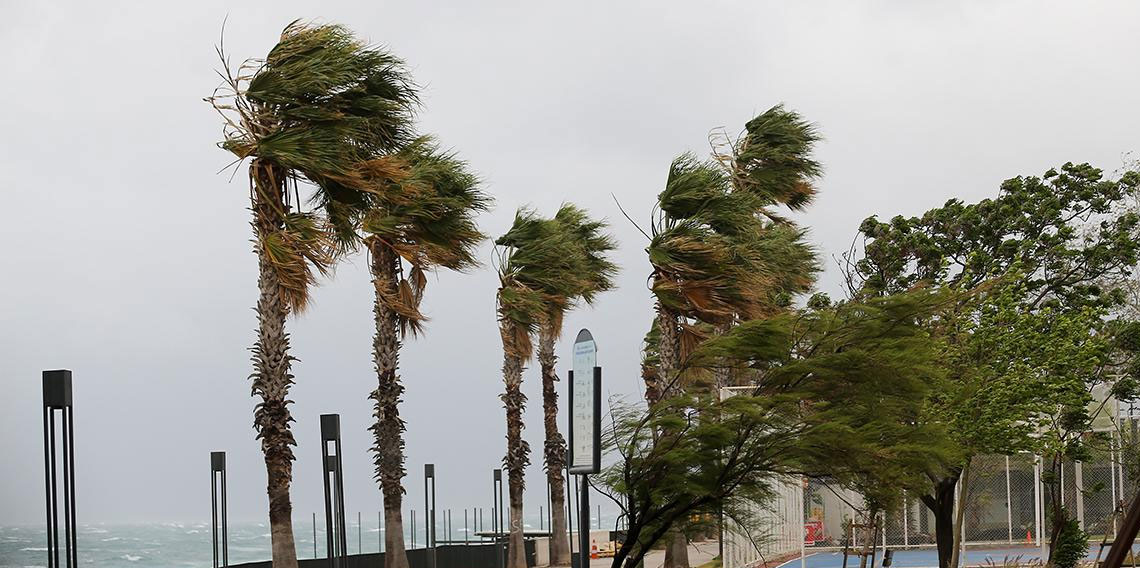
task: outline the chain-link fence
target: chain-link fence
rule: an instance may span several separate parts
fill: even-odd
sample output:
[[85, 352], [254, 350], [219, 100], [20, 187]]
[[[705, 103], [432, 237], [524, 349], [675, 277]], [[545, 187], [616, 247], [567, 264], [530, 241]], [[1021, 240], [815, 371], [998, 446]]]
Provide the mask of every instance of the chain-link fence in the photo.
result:
[[[781, 484], [775, 499], [757, 513], [770, 516], [763, 521], [764, 535], [743, 535], [726, 522], [724, 568], [749, 568], [799, 551], [800, 543], [809, 552], [858, 550], [868, 543], [867, 514], [862, 498], [857, 493], [817, 479], [805, 479]], [[961, 482], [955, 496], [955, 516], [958, 503], [964, 503], [962, 514], [965, 547], [1039, 547], [1047, 537], [1052, 501], [1050, 484], [1054, 482], [1039, 458], [1029, 454], [976, 456], [972, 461], [964, 500], [961, 494]], [[1120, 504], [1135, 494], [1140, 466], [1136, 443], [1131, 442], [1126, 433], [1113, 435], [1111, 445], [1093, 450], [1091, 457], [1083, 462], [1064, 463], [1058, 483], [1063, 506], [1082, 523], [1094, 546], [1105, 539], [1111, 540], [1121, 519]], [[906, 495], [900, 508], [881, 515], [874, 538], [874, 548], [933, 548], [935, 544], [935, 516], [917, 495]], [[798, 511], [802, 512], [803, 524], [784, 522]]]
[[[1110, 443], [1093, 445], [1089, 460], [1063, 463], [1059, 476], [1054, 476], [1040, 458], [1030, 454], [977, 456], [971, 460], [964, 496], [961, 480], [955, 492], [955, 517], [962, 503], [963, 547], [1039, 547], [1049, 538], [1044, 533], [1050, 525], [1054, 493], [1059, 496], [1062, 506], [1081, 523], [1094, 545], [1114, 537], [1122, 516], [1121, 505], [1135, 495], [1140, 478], [1140, 404], [1118, 412], [1119, 427], [1106, 435]], [[905, 495], [900, 508], [882, 513], [873, 534], [867, 529], [869, 522], [863, 499], [855, 492], [818, 479], [787, 479], [774, 487], [774, 497], [764, 504], [748, 504], [746, 508], [758, 522], [751, 522], [749, 530], [725, 518], [723, 568], [750, 568], [800, 553], [875, 548], [933, 548], [935, 544], [935, 516], [918, 495]], [[722, 396], [732, 396], [732, 389], [723, 389]]]
[[732, 519], [726, 519], [723, 537], [724, 552], [723, 565], [727, 568], [737, 568], [766, 564], [800, 552], [804, 536], [804, 524], [797, 522], [803, 509], [804, 490], [800, 479], [791, 478], [778, 482], [773, 489], [773, 495], [770, 501], [764, 504], [750, 503], [736, 504], [743, 514], [759, 522], [734, 523]]

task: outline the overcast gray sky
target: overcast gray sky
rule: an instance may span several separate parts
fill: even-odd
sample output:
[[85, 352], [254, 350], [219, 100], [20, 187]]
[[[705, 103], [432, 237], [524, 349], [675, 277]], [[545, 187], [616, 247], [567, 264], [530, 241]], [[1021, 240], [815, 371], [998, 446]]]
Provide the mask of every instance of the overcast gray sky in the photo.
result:
[[[643, 236], [620, 215], [611, 194], [643, 224], [671, 159], [685, 150], [706, 151], [708, 132], [721, 125], [736, 133], [748, 118], [781, 101], [818, 124], [825, 138], [817, 153], [826, 168], [818, 201], [801, 219], [826, 258], [845, 250], [864, 216], [918, 213], [955, 195], [971, 201], [995, 194], [1000, 180], [1079, 160], [1114, 171], [1138, 144], [1140, 4], [1129, 2], [453, 2], [77, 2], [70, 5], [0, 0], [0, 52], [5, 53], [0, 92], [0, 178], [6, 214], [0, 226], [4, 252], [0, 331], [0, 524], [43, 522], [40, 370], [69, 367], [75, 374], [79, 514], [82, 521], [201, 520], [208, 518], [207, 452], [228, 450], [233, 519], [265, 518], [264, 468], [251, 426], [248, 349], [254, 337], [255, 259], [251, 251], [246, 181], [219, 173], [231, 157], [213, 145], [221, 135], [220, 120], [202, 100], [217, 84], [214, 47], [227, 14], [226, 48], [236, 58], [265, 55], [286, 23], [300, 17], [342, 23], [405, 58], [425, 91], [421, 125], [470, 161], [497, 203], [479, 222], [490, 235], [502, 234], [520, 204], [549, 213], [567, 199], [609, 219], [621, 244], [619, 288], [569, 316], [559, 352], [565, 362], [576, 330], [587, 325], [598, 340], [608, 394], [637, 396], [639, 343], [651, 317]], [[406, 399], [409, 504], [421, 503], [422, 463], [437, 463], [441, 507], [489, 506], [490, 472], [504, 452], [504, 419], [499, 400], [501, 353], [494, 312], [495, 276], [485, 269], [469, 274], [439, 273], [427, 288], [426, 311], [432, 318], [425, 337], [408, 343], [401, 356]], [[317, 290], [311, 311], [290, 323], [298, 378], [292, 393], [298, 447], [293, 498], [299, 518], [320, 506], [318, 414], [342, 413], [349, 511], [378, 509], [369, 460], [371, 293], [365, 266], [357, 257]], [[528, 440], [538, 450], [542, 436], [538, 373], [526, 372]], [[528, 511], [545, 501], [539, 454], [529, 476]], [[837, 294], [838, 274], [831, 262], [819, 287]]]

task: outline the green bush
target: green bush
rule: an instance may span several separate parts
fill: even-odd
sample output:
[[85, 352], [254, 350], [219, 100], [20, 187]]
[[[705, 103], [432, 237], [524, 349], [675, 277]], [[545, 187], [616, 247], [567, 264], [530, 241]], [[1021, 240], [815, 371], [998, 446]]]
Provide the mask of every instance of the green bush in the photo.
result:
[[1053, 545], [1053, 567], [1058, 568], [1076, 568], [1085, 557], [1088, 551], [1088, 534], [1080, 528], [1078, 521], [1070, 516], [1067, 511], [1063, 511], [1065, 519], [1056, 541]]

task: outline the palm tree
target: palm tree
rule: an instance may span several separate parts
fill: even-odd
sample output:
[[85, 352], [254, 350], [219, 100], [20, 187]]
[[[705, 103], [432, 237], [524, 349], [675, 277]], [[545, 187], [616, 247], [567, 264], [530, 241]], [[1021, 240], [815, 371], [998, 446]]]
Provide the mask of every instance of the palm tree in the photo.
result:
[[[545, 219], [530, 210], [519, 210], [510, 230], [495, 242], [500, 248], [499, 270], [500, 286], [497, 295], [497, 307], [504, 353], [504, 393], [501, 397], [506, 411], [507, 431], [507, 452], [503, 462], [508, 474], [510, 532], [507, 568], [526, 568], [522, 529], [524, 480], [525, 468], [530, 464], [529, 445], [522, 438], [523, 421], [522, 416], [527, 397], [521, 392], [522, 372], [534, 351], [533, 336], [545, 326], [553, 337], [552, 330], [560, 326], [561, 317], [577, 298], [592, 300], [598, 286], [609, 287], [614, 268], [601, 254], [613, 247], [610, 238], [599, 233], [604, 225], [586, 220], [584, 213], [570, 205], [560, 210], [561, 218]], [[582, 245], [583, 235], [592, 239], [591, 250]], [[602, 270], [603, 276], [590, 275], [589, 270]]]
[[[747, 122], [744, 135], [733, 141], [725, 135], [713, 136], [713, 159], [705, 162], [687, 153], [673, 162], [664, 190], [658, 197], [658, 215], [648, 251], [653, 270], [652, 289], [656, 297], [657, 370], [644, 369], [648, 402], [652, 405], [681, 389], [681, 362], [707, 332], [698, 332], [694, 323], [710, 324], [716, 333], [722, 333], [741, 321], [772, 314], [790, 304], [790, 295], [808, 290], [817, 269], [814, 251], [803, 241], [803, 232], [771, 210], [772, 205], [784, 205], [794, 210], [807, 206], [815, 192], [810, 181], [820, 173], [820, 166], [807, 156], [818, 137], [813, 127], [794, 113], [777, 106]], [[666, 551], [665, 568], [688, 567], [686, 538], [679, 530], [671, 536]], [[716, 386], [725, 386], [731, 381], [731, 370], [723, 366], [714, 371]]]
[[[341, 26], [292, 23], [285, 28], [278, 43], [263, 60], [248, 60], [235, 69], [230, 66], [221, 47], [223, 85], [207, 100], [225, 118], [225, 140], [219, 145], [241, 160], [249, 158], [250, 197], [258, 265], [257, 338], [253, 348], [252, 394], [260, 398], [254, 413], [254, 425], [266, 463], [273, 564], [281, 568], [298, 566], [291, 521], [290, 487], [295, 440], [291, 431], [288, 392], [293, 380], [289, 339], [284, 326], [289, 315], [305, 310], [316, 272], [325, 273], [335, 260], [336, 231], [329, 221], [338, 203], [377, 190], [366, 171], [375, 155], [402, 147], [410, 137], [409, 124], [417, 97], [398, 59], [385, 51], [367, 47]], [[325, 207], [302, 211], [301, 187]]]
[[[565, 514], [565, 479], [566, 443], [558, 428], [558, 405], [555, 342], [561, 335], [563, 318], [568, 304], [559, 301], [549, 303], [539, 326], [537, 356], [541, 367], [545, 437], [544, 460], [550, 493], [551, 526], [550, 557], [552, 565], [568, 565], [571, 560], [568, 529]], [[577, 280], [583, 287], [574, 292], [570, 300], [580, 300], [591, 305], [597, 294], [612, 288], [618, 267], [606, 257], [606, 253], [616, 248], [616, 242], [604, 232], [607, 226], [604, 222], [589, 219], [586, 212], [570, 204], [564, 204], [553, 218], [559, 224], [559, 230], [567, 232], [571, 242], [582, 256], [582, 278]]]
[[477, 178], [467, 171], [466, 165], [452, 155], [440, 151], [429, 137], [417, 140], [388, 160], [388, 167], [377, 173], [387, 181], [384, 191], [368, 195], [358, 213], [360, 239], [371, 258], [370, 267], [375, 291], [374, 314], [376, 329], [373, 345], [373, 358], [378, 377], [378, 387], [369, 395], [375, 404], [375, 422], [372, 426], [375, 475], [381, 486], [386, 524], [385, 541], [385, 567], [390, 568], [407, 568], [408, 563], [403, 540], [402, 507], [404, 467], [404, 424], [398, 408], [404, 389], [397, 374], [400, 345], [407, 333], [418, 334], [425, 319], [419, 308], [427, 282], [426, 272], [438, 267], [461, 271], [479, 265], [474, 256], [475, 247], [486, 238], [476, 227], [473, 215], [488, 208], [489, 198], [479, 191]]
[[[671, 166], [665, 189], [658, 197], [659, 214], [647, 252], [653, 269], [651, 288], [656, 298], [658, 346], [657, 351], [658, 372], [647, 385], [648, 403], [652, 406], [680, 392], [682, 354], [691, 352], [700, 337], [688, 323], [689, 319], [716, 325], [730, 323], [739, 313], [758, 313], [768, 282], [762, 261], [746, 243], [761, 232], [762, 223], [755, 214], [760, 202], [753, 194], [731, 191], [730, 179], [716, 163], [698, 160], [688, 153], [675, 160]], [[686, 537], [679, 529], [668, 537], [665, 562], [666, 568], [688, 568]]]

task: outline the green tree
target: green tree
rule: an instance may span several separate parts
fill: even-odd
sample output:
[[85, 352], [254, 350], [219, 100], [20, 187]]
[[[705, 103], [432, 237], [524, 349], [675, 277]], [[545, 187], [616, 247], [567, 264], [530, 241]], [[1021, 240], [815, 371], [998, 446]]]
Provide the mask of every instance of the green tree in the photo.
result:
[[666, 385], [665, 391], [677, 393], [647, 407], [617, 408], [613, 428], [604, 434], [606, 449], [618, 458], [599, 478], [628, 521], [627, 538], [614, 557], [613, 566], [636, 566], [648, 551], [688, 518], [700, 515], [715, 517], [721, 511], [746, 527], [751, 523], [745, 502], [766, 502], [776, 484], [807, 475], [833, 478], [844, 485], [874, 478], [885, 495], [913, 464], [942, 460], [941, 434], [916, 421], [933, 374], [937, 372], [935, 345], [919, 323], [937, 299], [927, 294], [913, 294], [787, 313], [741, 323], [725, 334], [702, 343], [683, 364], [685, 368], [712, 368], [726, 363], [747, 368], [758, 376], [751, 390], [722, 400]]
[[[254, 248], [258, 261], [257, 338], [253, 348], [252, 394], [259, 398], [253, 421], [266, 463], [273, 564], [285, 568], [298, 566], [291, 521], [292, 507], [289, 494], [295, 441], [291, 431], [288, 392], [293, 380], [289, 339], [284, 326], [289, 315], [305, 309], [316, 272], [325, 273], [334, 261], [336, 232], [329, 223], [340, 201], [351, 201], [377, 189], [368, 171], [375, 157], [398, 149], [410, 139], [411, 114], [418, 98], [399, 60], [386, 51], [366, 46], [341, 26], [293, 23], [285, 28], [278, 43], [263, 60], [249, 60], [232, 69], [221, 48], [223, 83], [208, 100], [225, 118], [225, 140], [219, 145], [241, 160], [250, 159], [249, 176]], [[316, 211], [302, 211], [301, 189], [326, 206]]]
[[[542, 317], [538, 332], [537, 358], [541, 366], [545, 439], [544, 462], [550, 493], [551, 525], [550, 556], [552, 565], [569, 565], [571, 558], [568, 527], [565, 515], [566, 491], [564, 472], [566, 465], [566, 443], [558, 428], [558, 404], [555, 341], [561, 336], [563, 318], [567, 308], [573, 306], [559, 299], [548, 304]], [[583, 273], [572, 280], [581, 286], [569, 297], [571, 301], [581, 301], [591, 305], [598, 293], [611, 289], [618, 267], [606, 257], [618, 245], [606, 231], [606, 222], [590, 219], [586, 212], [570, 204], [564, 204], [554, 217], [559, 230], [565, 232], [570, 244], [582, 255], [579, 268]]]
[[[691, 154], [684, 154], [672, 162], [664, 190], [660, 194], [647, 253], [652, 267], [651, 286], [656, 299], [657, 371], [645, 375], [648, 379], [646, 395], [650, 405], [673, 394], [664, 385], [680, 388], [680, 361], [706, 336], [726, 333], [735, 323], [778, 313], [788, 305], [792, 294], [807, 291], [817, 270], [814, 252], [803, 241], [803, 232], [773, 210], [775, 204], [798, 210], [810, 202], [815, 192], [811, 182], [821, 169], [808, 155], [818, 138], [814, 128], [797, 114], [777, 105], [746, 123], [743, 135], [734, 140], [723, 134], [714, 135], [712, 159], [701, 160]], [[688, 564], [685, 537], [679, 530], [670, 540], [665, 559], [665, 568], [686, 568]], [[721, 366], [712, 370], [714, 385], [724, 386], [732, 380], [732, 368]], [[701, 324], [712, 330], [698, 331]]]
[[533, 211], [519, 209], [511, 228], [498, 239], [500, 287], [497, 294], [497, 306], [504, 357], [503, 369], [505, 390], [501, 397], [506, 411], [507, 452], [503, 462], [508, 474], [510, 533], [507, 564], [509, 568], [526, 568], [522, 529], [524, 480], [525, 468], [530, 464], [529, 445], [522, 439], [523, 419], [526, 397], [521, 391], [522, 371], [536, 349], [532, 339], [545, 328], [553, 335], [555, 321], [560, 329], [561, 316], [579, 299], [590, 302], [600, 289], [608, 288], [615, 268], [603, 255], [614, 246], [610, 238], [602, 233], [605, 225], [589, 220], [583, 211], [571, 205], [564, 205], [553, 219], [543, 218]]
[[373, 357], [379, 385], [369, 396], [374, 401], [373, 448], [375, 475], [382, 489], [385, 520], [385, 565], [389, 568], [407, 568], [408, 562], [404, 547], [401, 507], [404, 490], [401, 479], [406, 475], [403, 436], [405, 425], [399, 414], [399, 405], [404, 388], [397, 373], [401, 341], [409, 333], [415, 335], [421, 332], [425, 317], [419, 310], [427, 283], [427, 272], [440, 267], [462, 271], [479, 265], [474, 256], [476, 247], [485, 237], [476, 227], [474, 215], [487, 209], [490, 200], [478, 188], [478, 180], [456, 156], [440, 150], [430, 138], [420, 137], [372, 168], [375, 176], [384, 181], [380, 190], [366, 194], [359, 203], [352, 204], [358, 234], [354, 236], [368, 252], [374, 291], [374, 318], [376, 329], [373, 342]]
[[[1139, 217], [1125, 206], [1140, 184], [1140, 174], [1128, 172], [1116, 179], [1106, 179], [1101, 171], [1086, 164], [1067, 164], [1040, 177], [1016, 177], [1003, 183], [998, 197], [969, 205], [955, 199], [918, 217], [896, 217], [885, 223], [871, 216], [860, 227], [863, 242], [861, 258], [856, 250], [848, 255], [847, 283], [853, 298], [899, 293], [922, 285], [957, 292], [958, 302], [928, 322], [935, 337], [945, 345], [943, 378], [932, 392], [930, 407], [925, 419], [942, 423], [963, 453], [942, 472], [928, 471], [933, 490], [920, 499], [935, 515], [940, 567], [953, 567], [960, 531], [953, 515], [955, 487], [964, 474], [966, 483], [972, 455], [1027, 449], [1033, 441], [1024, 425], [1041, 416], [1053, 416], [1059, 407], [1052, 390], [1033, 390], [1044, 377], [1028, 373], [1012, 373], [1002, 360], [1027, 345], [1006, 332], [1008, 326], [1032, 332], [1036, 317], [1075, 317], [1085, 322], [1084, 337], [1096, 330], [1093, 320], [1079, 316], [1080, 310], [1117, 305], [1122, 297], [1118, 290], [1100, 285], [1103, 280], [1126, 277], [1137, 263], [1136, 229]], [[1035, 353], [1033, 365], [1045, 370], [1066, 355], [1049, 350]]]

